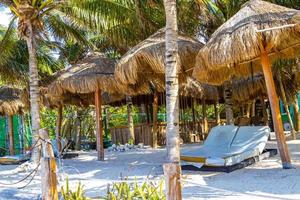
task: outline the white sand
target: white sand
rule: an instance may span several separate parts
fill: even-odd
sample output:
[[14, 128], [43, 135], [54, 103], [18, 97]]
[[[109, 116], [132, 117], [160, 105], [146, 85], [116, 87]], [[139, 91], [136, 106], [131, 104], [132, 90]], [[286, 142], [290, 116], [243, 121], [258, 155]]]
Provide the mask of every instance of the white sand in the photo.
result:
[[[300, 199], [300, 140], [288, 142], [293, 160], [298, 169], [286, 170], [281, 169], [279, 156], [273, 157], [243, 169], [228, 173], [195, 172], [183, 171], [183, 193], [184, 199], [192, 200], [205, 199], [228, 199], [232, 200], [253, 199]], [[106, 152], [106, 160], [103, 162], [96, 161], [96, 152], [82, 152], [78, 158], [70, 160], [63, 160], [60, 174], [63, 180], [68, 173], [71, 185], [75, 186], [79, 180], [85, 185], [86, 193], [89, 197], [98, 197], [105, 194], [107, 188], [107, 184], [120, 180], [121, 176], [126, 177], [130, 180], [136, 179], [141, 181], [147, 178], [158, 181], [162, 178], [162, 166], [167, 152], [163, 149], [152, 150], [152, 149], [138, 150], [123, 152]], [[40, 193], [40, 173], [30, 185], [23, 189], [16, 189], [25, 184], [22, 183], [15, 186], [8, 186], [0, 185], [0, 199], [28, 199], [32, 200], [37, 199]], [[0, 166], [0, 182], [14, 182], [24, 177], [27, 173], [15, 173], [16, 166]], [[197, 144], [185, 145], [182, 149], [195, 148]], [[268, 147], [276, 147], [275, 142], [269, 142]], [[64, 184], [64, 180], [59, 183]]]

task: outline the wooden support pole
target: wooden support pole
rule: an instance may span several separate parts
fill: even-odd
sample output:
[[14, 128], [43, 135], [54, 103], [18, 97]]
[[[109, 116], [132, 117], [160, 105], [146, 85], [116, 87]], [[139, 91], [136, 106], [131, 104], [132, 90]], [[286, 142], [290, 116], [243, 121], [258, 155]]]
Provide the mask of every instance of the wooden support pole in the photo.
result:
[[14, 136], [13, 121], [13, 117], [14, 116], [10, 115], [8, 117], [8, 131], [9, 135], [8, 133], [9, 137], [9, 151], [10, 155], [14, 155], [15, 154], [14, 147]]
[[104, 154], [103, 137], [102, 119], [102, 106], [101, 91], [99, 88], [95, 93], [95, 101], [96, 119], [96, 132], [97, 150], [97, 155], [98, 161], [104, 161]]
[[207, 114], [207, 110], [206, 110], [207, 108], [205, 99], [202, 99], [202, 108], [203, 124], [203, 133], [205, 133], [205, 135], [208, 131], [208, 127]]
[[59, 154], [61, 153], [62, 149], [61, 135], [62, 127], [62, 113], [63, 109], [61, 105], [58, 107], [57, 114], [56, 129], [56, 134], [57, 146], [57, 150]]
[[153, 148], [157, 148], [157, 142], [158, 126], [158, 94], [155, 90], [154, 94], [153, 103], [153, 121], [152, 136], [153, 134], [152, 141], [152, 146]]
[[54, 154], [48, 132], [44, 129], [39, 130], [39, 134], [42, 140], [41, 145], [42, 143], [41, 154], [42, 155], [41, 162], [41, 171], [42, 177], [41, 175], [42, 195], [42, 199], [45, 200], [58, 200], [57, 182], [56, 165]]
[[289, 107], [286, 96], [284, 87], [281, 79], [281, 75], [278, 75], [277, 77], [279, 80], [279, 84], [281, 95], [281, 99], [287, 115], [289, 124], [290, 124], [291, 130], [292, 139], [295, 140], [296, 140], [296, 133], [293, 122], [289, 108]]
[[146, 103], [145, 108], [146, 114], [146, 118], [147, 124], [150, 124], [151, 119], [150, 121], [149, 111], [149, 108], [148, 103]]
[[298, 97], [297, 95], [293, 101], [293, 107], [295, 119], [295, 130], [298, 132], [300, 132], [300, 121], [299, 108]]
[[166, 191], [168, 199], [169, 200], [179, 200], [183, 199], [180, 197], [182, 196], [181, 189], [180, 177], [181, 173], [181, 168], [179, 164], [180, 163], [166, 163], [168, 164], [164, 164], [163, 167], [166, 183]]
[[255, 117], [256, 113], [255, 114], [256, 109], [255, 104], [256, 100], [253, 100], [251, 104], [251, 117]]
[[191, 104], [192, 109], [192, 116], [193, 126], [195, 130], [196, 119], [195, 112], [195, 106], [196, 102], [194, 98], [191, 99], [192, 103], [191, 101], [192, 105]]
[[128, 127], [129, 137], [133, 142], [135, 145], [134, 125], [133, 116], [132, 110], [133, 112], [133, 110], [132, 106], [133, 108], [132, 98], [130, 96], [126, 96], [127, 110]]
[[265, 79], [267, 90], [268, 95], [271, 108], [274, 126], [279, 151], [282, 163], [283, 168], [286, 169], [292, 168], [291, 161], [287, 144], [286, 143], [285, 135], [283, 130], [283, 126], [279, 106], [279, 101], [278, 97], [276, 93], [275, 86], [272, 74], [271, 67], [268, 55], [266, 51], [262, 49], [261, 59], [262, 67]]
[[250, 118], [251, 110], [251, 103], [249, 103], [245, 106], [247, 106], [246, 110], [247, 108], [246, 112], [246, 116], [249, 118]]
[[264, 97], [261, 96], [260, 98], [262, 106], [262, 110], [263, 118], [264, 125], [268, 125], [268, 115], [266, 105], [264, 98]]
[[217, 126], [218, 125], [220, 125], [220, 114], [219, 109], [220, 105], [219, 107], [219, 101], [217, 100], [214, 104], [215, 118]]

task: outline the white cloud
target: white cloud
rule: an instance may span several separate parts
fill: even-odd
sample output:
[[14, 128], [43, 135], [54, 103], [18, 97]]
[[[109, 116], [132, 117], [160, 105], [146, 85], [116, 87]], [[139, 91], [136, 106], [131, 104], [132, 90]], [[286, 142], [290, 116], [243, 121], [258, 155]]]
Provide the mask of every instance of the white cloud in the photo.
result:
[[11, 19], [11, 13], [9, 9], [7, 8], [2, 8], [4, 7], [0, 8], [0, 24], [7, 27]]

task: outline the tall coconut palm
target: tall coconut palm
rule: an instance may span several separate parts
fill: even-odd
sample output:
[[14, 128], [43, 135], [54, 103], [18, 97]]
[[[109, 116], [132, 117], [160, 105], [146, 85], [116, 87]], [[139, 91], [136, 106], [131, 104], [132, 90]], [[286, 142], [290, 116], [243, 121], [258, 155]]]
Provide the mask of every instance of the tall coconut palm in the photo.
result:
[[[84, 42], [85, 40], [81, 33], [79, 28], [75, 25], [73, 21], [62, 15], [63, 5], [60, 1], [48, 0], [15, 0], [11, 1], [1, 2], [9, 6], [14, 15], [14, 19], [18, 18], [18, 31], [20, 38], [26, 41], [29, 57], [29, 75], [30, 97], [30, 105], [32, 122], [33, 140], [33, 144], [37, 140], [40, 127], [39, 88], [38, 84], [39, 80], [38, 75], [38, 64], [37, 53], [39, 41], [48, 40], [50, 36], [56, 38], [73, 38]], [[37, 161], [37, 151], [36, 148], [33, 154], [33, 161]]]
[[167, 199], [170, 200], [178, 200], [182, 199], [181, 193], [180, 174], [180, 154], [179, 121], [179, 100], [178, 91], [179, 87], [178, 82], [179, 57], [178, 52], [177, 36], [178, 32], [177, 21], [176, 0], [164, 0], [165, 11], [166, 17], [166, 46], [165, 59], [166, 70], [165, 74], [166, 82], [166, 98], [167, 120], [167, 133], [166, 137], [167, 155], [167, 159], [168, 163], [164, 165], [164, 172], [166, 177]]

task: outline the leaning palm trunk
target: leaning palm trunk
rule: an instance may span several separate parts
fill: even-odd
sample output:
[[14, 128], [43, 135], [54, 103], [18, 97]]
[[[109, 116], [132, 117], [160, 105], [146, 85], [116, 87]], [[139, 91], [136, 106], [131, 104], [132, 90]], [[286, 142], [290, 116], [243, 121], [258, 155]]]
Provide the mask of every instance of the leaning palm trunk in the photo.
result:
[[179, 115], [178, 76], [178, 70], [179, 62], [177, 38], [177, 23], [176, 0], [164, 0], [165, 11], [166, 15], [166, 37], [165, 35], [166, 43], [166, 50], [165, 57], [166, 71], [165, 75], [166, 79], [166, 97], [167, 119], [167, 133], [166, 137], [167, 159], [168, 163], [164, 165], [164, 171], [166, 179], [166, 184], [167, 200], [178, 200], [182, 199], [181, 195], [180, 172], [180, 168], [179, 164], [180, 160], [179, 139]]
[[[28, 19], [27, 23], [28, 29], [28, 36], [24, 39], [26, 39], [29, 55], [29, 72], [30, 78], [29, 76], [30, 86], [30, 109], [31, 113], [32, 129], [32, 136], [33, 134], [32, 144], [36, 144], [38, 140], [39, 136], [38, 132], [40, 128], [40, 113], [39, 96], [38, 75], [37, 59], [36, 54], [36, 45], [35, 36], [33, 31], [31, 22]], [[36, 163], [39, 159], [39, 152], [38, 148], [33, 148], [32, 157], [32, 161]]]
[[293, 123], [289, 109], [288, 103], [286, 97], [285, 91], [284, 88], [280, 75], [278, 77], [279, 81], [279, 85], [282, 99], [284, 107], [286, 111], [288, 119], [291, 129], [292, 138], [295, 140], [296, 138], [296, 134]]

